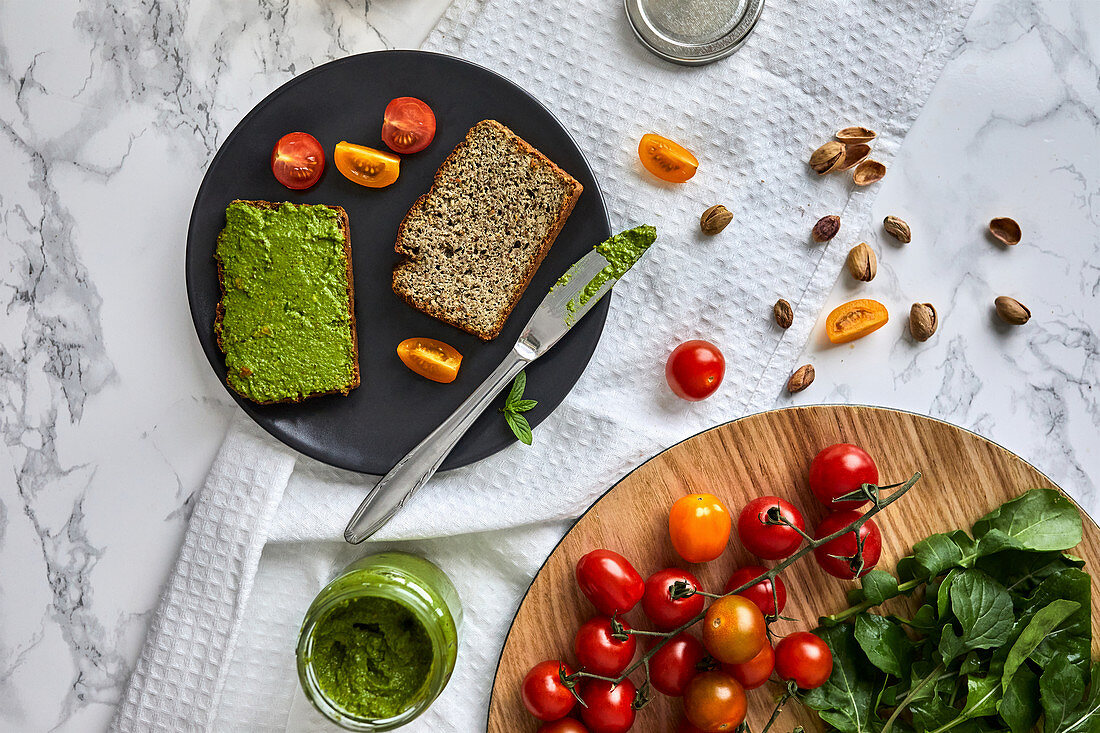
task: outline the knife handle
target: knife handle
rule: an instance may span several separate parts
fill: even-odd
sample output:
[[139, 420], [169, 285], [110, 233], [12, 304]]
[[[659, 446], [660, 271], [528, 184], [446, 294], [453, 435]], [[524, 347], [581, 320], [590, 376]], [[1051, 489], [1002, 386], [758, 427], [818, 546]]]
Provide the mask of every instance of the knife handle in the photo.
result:
[[485, 410], [494, 398], [510, 384], [515, 377], [532, 359], [513, 350], [502, 364], [445, 420], [391, 469], [371, 490], [361, 503], [349, 522], [344, 533], [345, 541], [356, 545], [372, 535], [394, 516], [409, 498], [435, 474], [444, 460], [473, 423]]

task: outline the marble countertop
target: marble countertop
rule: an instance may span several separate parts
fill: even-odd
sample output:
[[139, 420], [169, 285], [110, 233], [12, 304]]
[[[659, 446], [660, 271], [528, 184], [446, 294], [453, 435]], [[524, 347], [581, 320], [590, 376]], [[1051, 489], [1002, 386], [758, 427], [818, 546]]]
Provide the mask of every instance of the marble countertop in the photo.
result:
[[[380, 47], [417, 47], [444, 8], [447, 0], [396, 0], [220, 3], [215, 0], [8, 0], [0, 5], [0, 152], [7, 163], [0, 187], [0, 469], [0, 730], [90, 731], [105, 728], [136, 659], [145, 629], [179, 546], [193, 500], [236, 408], [207, 365], [194, 336], [181, 275], [190, 204], [207, 163], [233, 126], [258, 100], [291, 76], [328, 59]], [[802, 394], [778, 397], [777, 405], [835, 402], [879, 404], [931, 414], [980, 432], [1028, 459], [1094, 512], [1100, 509], [1095, 477], [1100, 477], [1100, 3], [1033, 3], [980, 0], [965, 31], [965, 44], [951, 60], [879, 192], [874, 216], [899, 215], [915, 232], [909, 246], [878, 235], [879, 275], [858, 293], [883, 300], [895, 316], [889, 327], [851, 346], [831, 347], [822, 337], [807, 344], [801, 361], [815, 364], [817, 381]], [[940, 312], [940, 332], [926, 344], [913, 343], [902, 324], [913, 301], [931, 301]], [[1016, 329], [996, 322], [991, 301], [1005, 293], [1031, 307], [1032, 322]], [[1025, 230], [1019, 247], [1001, 247], [984, 234], [987, 221], [997, 215], [1014, 216]], [[856, 296], [853, 281], [842, 271], [830, 297], [830, 306]]]

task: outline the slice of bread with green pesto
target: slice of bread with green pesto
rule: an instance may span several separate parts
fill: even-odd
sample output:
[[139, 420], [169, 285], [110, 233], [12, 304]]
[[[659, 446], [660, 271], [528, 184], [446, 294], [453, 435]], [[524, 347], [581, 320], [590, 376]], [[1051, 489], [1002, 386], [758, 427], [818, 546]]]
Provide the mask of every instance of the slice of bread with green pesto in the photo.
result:
[[565, 223], [584, 187], [575, 179], [501, 123], [485, 119], [474, 126], [438, 169], [431, 189], [416, 201], [399, 227], [395, 250], [404, 257], [394, 268], [392, 286], [395, 293], [413, 307], [488, 341], [498, 335]]
[[343, 207], [235, 200], [226, 209], [226, 226], [219, 235], [215, 252], [222, 296], [217, 308], [214, 327], [218, 345], [226, 357], [227, 384], [241, 396], [261, 404], [301, 401], [316, 395], [338, 393], [346, 395], [360, 383], [354, 302], [349, 220]]

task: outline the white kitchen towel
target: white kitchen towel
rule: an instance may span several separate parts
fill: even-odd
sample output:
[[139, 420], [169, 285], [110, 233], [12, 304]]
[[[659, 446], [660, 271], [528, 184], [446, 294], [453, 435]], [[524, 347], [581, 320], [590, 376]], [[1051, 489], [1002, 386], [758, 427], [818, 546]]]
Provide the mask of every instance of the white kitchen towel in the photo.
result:
[[[535, 432], [534, 447], [516, 445], [482, 462], [435, 477], [378, 536], [437, 561], [455, 580], [466, 610], [458, 667], [444, 696], [409, 731], [467, 731], [483, 728], [489, 688], [508, 621], [534, 571], [566, 526], [601, 492], [644, 458], [707, 427], [775, 404], [848, 250], [872, 224], [866, 220], [875, 188], [858, 189], [847, 175], [815, 176], [805, 164], [810, 153], [842, 126], [861, 123], [879, 131], [872, 156], [889, 165], [946, 60], [956, 48], [974, 0], [769, 0], [751, 38], [735, 56], [702, 68], [676, 67], [649, 54], [633, 38], [620, 3], [613, 0], [457, 0], [423, 47], [468, 58], [505, 75], [543, 101], [571, 132], [594, 168], [616, 229], [649, 222], [658, 228], [658, 243], [615, 290], [610, 316], [594, 359], [567, 399]], [[300, 459], [288, 480], [280, 470], [236, 489], [258, 503], [247, 530], [240, 515], [221, 518], [238, 533], [221, 554], [198, 557], [185, 547], [115, 725], [126, 730], [266, 731], [326, 729], [303, 703], [294, 680], [293, 651], [298, 622], [313, 595], [342, 564], [380, 544], [348, 549], [339, 542], [344, 523], [373, 480]], [[673, 397], [664, 385], [663, 362], [676, 343], [698, 336], [717, 343], [728, 360], [724, 386], [707, 402], [688, 404]], [[646, 131], [664, 134], [691, 149], [702, 161], [697, 175], [684, 185], [662, 184], [640, 169], [636, 142]], [[187, 540], [222, 536], [209, 502], [220, 496], [225, 466], [220, 459], [199, 502]], [[237, 454], [237, 442], [255, 453], [243, 465], [283, 464], [284, 450], [239, 424], [231, 431], [225, 452]], [[715, 202], [733, 211], [734, 223], [714, 238], [699, 234], [698, 215]], [[815, 245], [808, 234], [814, 222], [825, 213], [842, 216], [841, 234], [829, 245]], [[795, 326], [784, 332], [771, 321], [771, 305], [782, 296], [795, 306]], [[268, 540], [250, 598], [254, 551], [265, 536]], [[258, 510], [283, 496], [272, 523]], [[196, 711], [189, 723], [175, 695]], [[187, 618], [186, 637], [176, 637], [178, 620]], [[538, 384], [528, 384], [528, 396], [538, 399]]]

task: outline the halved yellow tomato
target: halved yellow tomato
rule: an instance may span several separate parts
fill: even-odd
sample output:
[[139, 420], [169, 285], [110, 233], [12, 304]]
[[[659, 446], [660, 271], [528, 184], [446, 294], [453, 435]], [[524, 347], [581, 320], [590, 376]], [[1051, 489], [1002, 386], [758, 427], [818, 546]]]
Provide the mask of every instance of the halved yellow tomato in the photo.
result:
[[414, 337], [402, 341], [397, 348], [397, 355], [409, 369], [430, 380], [442, 383], [449, 383], [455, 380], [463, 357], [455, 348], [441, 341], [422, 337]]
[[346, 178], [360, 185], [375, 188], [385, 187], [395, 182], [399, 175], [400, 158], [395, 155], [375, 149], [342, 141], [336, 146], [333, 158], [337, 168]]
[[695, 175], [698, 167], [698, 160], [690, 151], [673, 141], [659, 135], [648, 133], [641, 138], [638, 151], [641, 162], [649, 172], [665, 181], [677, 183], [685, 182]]

